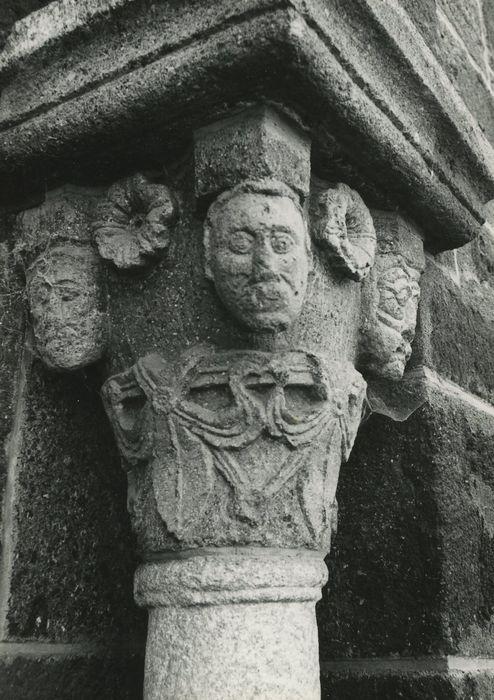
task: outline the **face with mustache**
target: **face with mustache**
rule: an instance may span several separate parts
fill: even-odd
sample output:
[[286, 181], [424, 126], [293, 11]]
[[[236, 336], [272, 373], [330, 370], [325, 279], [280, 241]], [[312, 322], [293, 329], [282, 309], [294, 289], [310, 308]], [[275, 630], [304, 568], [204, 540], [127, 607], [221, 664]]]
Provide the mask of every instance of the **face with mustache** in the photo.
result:
[[205, 227], [206, 274], [214, 282], [216, 290], [224, 304], [235, 317], [252, 331], [276, 332], [287, 328], [297, 317], [301, 310], [306, 290], [309, 267], [308, 236], [304, 218], [294, 194], [285, 185], [271, 181], [270, 186], [260, 187], [246, 183], [219, 197], [210, 208]]

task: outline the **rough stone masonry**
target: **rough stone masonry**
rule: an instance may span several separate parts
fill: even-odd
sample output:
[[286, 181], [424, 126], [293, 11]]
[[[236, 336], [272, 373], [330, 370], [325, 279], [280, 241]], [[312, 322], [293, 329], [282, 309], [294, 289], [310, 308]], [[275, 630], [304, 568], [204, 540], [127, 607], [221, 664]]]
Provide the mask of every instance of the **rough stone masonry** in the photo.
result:
[[0, 434], [1, 547], [0, 552], [0, 696], [8, 700], [193, 700], [347, 700], [487, 700], [494, 697], [494, 290], [494, 169], [493, 48], [494, 8], [490, 0], [348, 0], [185, 0], [148, 2], [144, 0], [6, 2], [0, 21]]

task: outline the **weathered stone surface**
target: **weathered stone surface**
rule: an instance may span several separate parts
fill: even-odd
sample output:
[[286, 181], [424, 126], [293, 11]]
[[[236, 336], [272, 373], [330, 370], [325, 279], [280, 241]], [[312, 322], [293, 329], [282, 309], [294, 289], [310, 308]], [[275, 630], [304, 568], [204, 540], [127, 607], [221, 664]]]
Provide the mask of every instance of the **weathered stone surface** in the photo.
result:
[[359, 368], [375, 377], [396, 380], [401, 378], [412, 351], [411, 344], [414, 338], [420, 289], [420, 278], [425, 266], [422, 240], [411, 224], [395, 213], [373, 211], [373, 218], [377, 233], [377, 255], [375, 264], [363, 286], [360, 337]]
[[0, 49], [3, 48], [14, 23], [33, 12], [48, 4], [52, 0], [5, 0], [2, 4], [2, 13], [0, 21]]
[[[449, 2], [450, 10], [448, 15], [440, 14], [436, 45], [436, 53], [443, 66], [446, 73], [472, 114], [478, 122], [490, 143], [494, 143], [494, 92], [491, 85], [490, 67], [488, 61], [488, 49], [485, 43], [483, 21], [478, 17], [481, 4], [475, 0], [462, 0], [455, 2]], [[457, 16], [457, 23], [461, 22], [458, 6], [464, 9], [461, 15], [470, 14], [471, 18], [470, 27], [467, 22], [462, 22], [461, 27], [450, 24], [453, 11]]]
[[31, 638], [61, 641], [115, 637], [132, 632], [138, 635], [142, 632], [142, 618], [137, 613], [132, 601], [132, 577], [135, 564], [134, 545], [128, 529], [125, 502], [125, 482], [104, 415], [99, 407], [98, 378], [90, 375], [59, 376], [44, 369], [38, 361], [29, 370], [23, 401], [23, 419], [19, 427], [20, 452], [17, 456], [17, 475], [14, 501], [12, 507], [16, 537], [13, 542], [9, 578], [6, 636], [10, 639]]
[[364, 674], [356, 676], [350, 675], [344, 676], [322, 677], [322, 700], [432, 700], [486, 700], [494, 696], [494, 677], [489, 674], [420, 674], [401, 675], [403, 676], [387, 674], [368, 676]]
[[[308, 184], [309, 148], [304, 140], [299, 174], [292, 172], [288, 182], [257, 177], [236, 182], [244, 173], [258, 175], [256, 159], [243, 163], [242, 152], [252, 144], [253, 153], [265, 154], [268, 160], [279, 152], [280, 130], [267, 140], [258, 123], [249, 128], [250, 112], [231, 122], [221, 122], [199, 136], [199, 162], [195, 161], [196, 194], [210, 194], [222, 187], [234, 185], [216, 197], [206, 213], [202, 206], [195, 210], [199, 223], [205, 215], [203, 234], [197, 238], [197, 224], [186, 218], [190, 179], [179, 189], [183, 213], [173, 242], [190, 242], [183, 256], [171, 247], [167, 263], [193, 288], [201, 288], [206, 277], [212, 282], [212, 303], [199, 324], [183, 324], [190, 307], [169, 308], [159, 286], [165, 276], [158, 266], [146, 276], [147, 294], [132, 296], [132, 319], [146, 317], [145, 303], [154, 297], [159, 306], [151, 316], [157, 330], [142, 332], [137, 342], [155, 352], [142, 354], [126, 346], [133, 363], [106, 381], [101, 391], [129, 480], [129, 511], [145, 563], [136, 573], [135, 599], [149, 609], [145, 699], [248, 696], [317, 698], [318, 690], [313, 604], [320, 584], [321, 553], [329, 550], [336, 512], [335, 493], [340, 465], [348, 458], [360, 420], [366, 384], [353, 365], [359, 322], [357, 284], [352, 289], [323, 250], [313, 250], [299, 191]], [[331, 220], [332, 243], [357, 281], [371, 265], [375, 237], [370, 214], [361, 197], [342, 184], [343, 206]], [[122, 301], [117, 275], [109, 269], [110, 317], [114, 325], [109, 353], [112, 363], [122, 363], [122, 340], [129, 345], [131, 325], [119, 323], [116, 304]], [[318, 578], [312, 585], [277, 577], [276, 557], [284, 561], [294, 549], [303, 561], [316, 551]], [[240, 560], [223, 569], [221, 563], [189, 572], [203, 556], [202, 549], [223, 559], [250, 546], [260, 548], [270, 579], [259, 575], [259, 562], [246, 559], [246, 573]], [[327, 319], [315, 310], [325, 302], [338, 329], [330, 349], [319, 331]], [[370, 256], [351, 255], [366, 236], [372, 238]], [[323, 229], [334, 212], [328, 205], [321, 220]], [[346, 289], [345, 306], [334, 303]], [[187, 268], [194, 256], [204, 264]], [[308, 312], [318, 324], [307, 323]], [[239, 124], [248, 124], [239, 136]], [[224, 159], [229, 148], [232, 162]]]
[[486, 39], [490, 50], [489, 53], [490, 66], [493, 71], [494, 69], [494, 51], [492, 50], [494, 46], [494, 7], [493, 0], [483, 0], [483, 12], [485, 21], [486, 29]]
[[304, 302], [311, 259], [310, 242], [303, 210], [295, 193], [282, 182], [274, 180], [248, 180], [219, 196], [209, 208], [204, 229], [205, 274], [214, 284], [218, 295], [228, 310], [244, 325], [253, 331], [274, 333], [288, 328], [299, 315]]
[[[0, 241], [0, 401], [0, 498], [4, 491], [10, 458], [9, 451], [9, 439], [14, 428], [15, 411], [17, 399], [17, 390], [19, 379], [19, 359], [22, 351], [23, 339], [23, 328], [24, 290], [20, 276], [16, 274], [13, 264], [13, 256], [6, 241]], [[1, 217], [0, 222], [0, 229], [8, 230], [6, 217]]]
[[293, 128], [286, 118], [272, 109], [264, 107], [247, 112], [243, 110], [241, 114], [197, 130], [194, 135], [194, 153], [195, 187], [197, 196], [212, 195], [235, 186], [245, 180], [264, 179], [274, 179], [285, 183], [302, 196], [307, 196], [310, 185], [310, 138], [302, 130]]
[[483, 230], [472, 246], [473, 250], [472, 252], [480, 282], [487, 283], [494, 287], [494, 230], [491, 226], [490, 230]]
[[25, 654], [17, 656], [3, 653], [0, 659], [0, 695], [3, 700], [79, 700], [141, 700], [142, 695], [143, 656], [123, 650], [119, 653], [105, 655], [99, 652], [82, 655], [72, 654], [50, 656], [48, 649], [38, 651], [38, 658], [34, 650], [31, 655]]
[[[356, 351], [359, 305], [359, 285], [336, 274], [317, 251], [313, 251], [313, 268], [308, 277], [305, 298], [299, 315], [286, 330], [273, 333], [254, 333], [229, 313], [219, 297], [213, 284], [204, 276], [203, 217], [196, 214], [196, 203], [190, 192], [180, 189], [181, 216], [165, 259], [160, 261], [145, 276], [125, 275], [109, 267], [106, 271], [109, 300], [108, 305], [112, 340], [108, 358], [108, 375], [115, 374], [131, 367], [139, 358], [155, 351], [172, 365], [188, 345], [215, 345], [221, 348], [248, 348], [255, 344], [262, 350], [290, 347], [301, 348], [311, 353], [322, 354], [330, 361], [337, 360], [353, 361]], [[344, 307], [348, 320], [353, 319], [351, 329], [341, 322], [340, 310]], [[328, 336], [333, 340], [327, 344]]]
[[76, 370], [95, 362], [103, 356], [107, 344], [107, 320], [104, 305], [104, 297], [101, 282], [100, 261], [93, 249], [88, 246], [80, 247], [69, 244], [52, 246], [34, 262], [27, 272], [27, 295], [36, 349], [43, 362], [52, 369], [67, 370]]
[[202, 546], [235, 546], [252, 544], [275, 547], [300, 547], [328, 551], [335, 520], [334, 497], [341, 460], [347, 460], [360, 419], [366, 383], [351, 365], [333, 364], [326, 366], [320, 358], [303, 352], [216, 351], [205, 347], [192, 349], [171, 366], [156, 354], [141, 359], [133, 368], [106, 381], [102, 393], [129, 476], [131, 491], [130, 507], [133, 524], [143, 552], [149, 556], [157, 552]]
[[436, 4], [436, 0], [401, 0], [400, 4], [405, 10], [413, 21], [424, 37], [427, 43], [430, 47], [434, 46], [436, 38], [437, 27]]
[[[71, 14], [62, 2], [21, 26], [4, 59], [6, 71], [22, 62], [22, 69], [3, 91], [5, 151], [1, 151], [6, 194], [19, 168], [30, 175], [30, 186], [59, 174], [69, 178], [75, 162], [89, 173], [114, 168], [119, 162], [141, 161], [145, 151], [154, 159], [169, 141], [184, 143], [190, 130], [221, 116], [233, 103], [272, 100], [296, 111], [306, 120], [324, 154], [338, 138], [345, 152], [370, 177], [407, 208], [414, 202], [414, 211], [436, 248], [464, 242], [477, 229], [482, 207], [492, 187], [494, 155], [476, 123], [450, 86], [434, 57], [405, 13], [389, 5], [350, 2], [334, 8], [314, 2], [287, 4], [280, 8], [274, 1], [260, 0], [251, 4], [156, 4], [151, 12], [139, 12], [140, 3], [108, 3], [108, 15], [100, 5], [88, 8], [80, 2]], [[70, 57], [62, 49], [68, 36], [72, 39]], [[48, 16], [52, 31], [39, 32]], [[454, 165], [449, 157], [453, 148], [456, 154]], [[430, 171], [440, 174], [431, 180]]]
[[320, 693], [319, 671], [317, 660], [317, 633], [315, 624], [313, 603], [276, 602], [257, 604], [186, 608], [169, 607], [153, 610], [150, 615], [149, 628], [149, 651], [146, 664], [146, 700], [228, 700], [235, 698], [258, 696], [270, 700], [318, 700]]
[[484, 0], [479, 1], [475, 0], [436, 0], [437, 9], [441, 11], [446, 16], [447, 20], [452, 26], [452, 30], [456, 32], [458, 40], [462, 42], [473, 60], [482, 71], [487, 72], [487, 67], [486, 62], [487, 56], [485, 52], [486, 47], [485, 34], [485, 17]]
[[[100, 254], [114, 264], [104, 269], [112, 337], [106, 367], [57, 378], [24, 356], [19, 408], [9, 449], [8, 550], [0, 583], [0, 623], [9, 638], [51, 640], [123, 638], [131, 625], [139, 638], [142, 621], [129, 603], [129, 572], [134, 563], [133, 542], [123, 522], [123, 489], [107, 426], [99, 409], [100, 371], [111, 377], [103, 391], [129, 478], [130, 508], [143, 553], [153, 559], [136, 576], [136, 599], [150, 609], [147, 697], [191, 697], [256, 695], [317, 698], [317, 661], [313, 603], [322, 580], [306, 581], [312, 570], [297, 560], [286, 577], [263, 550], [269, 565], [233, 563], [234, 576], [216, 563], [195, 570], [189, 547], [226, 545], [259, 547], [299, 547], [328, 551], [336, 511], [335, 492], [340, 464], [349, 456], [360, 417], [365, 382], [357, 372], [360, 281], [372, 266], [374, 237], [366, 206], [345, 181], [378, 206], [408, 212], [423, 225], [430, 251], [467, 241], [481, 224], [494, 181], [494, 152], [481, 130], [491, 134], [490, 77], [472, 65], [489, 57], [475, 46], [475, 21], [469, 22], [463, 38], [448, 30], [435, 47], [466, 106], [430, 51], [434, 30], [481, 11], [481, 0], [443, 1], [443, 20], [432, 2], [403, 1], [429, 43], [425, 44], [400, 2], [292, 0], [234, 0], [150, 3], [145, 0], [60, 0], [18, 26], [0, 63], [0, 192], [12, 208], [63, 181], [111, 185], [95, 231]], [[404, 426], [373, 416], [361, 431], [362, 448], [341, 487], [345, 532], [332, 566], [334, 600], [324, 602], [323, 654], [493, 654], [494, 560], [493, 410], [425, 372], [427, 404], [416, 410], [393, 397], [387, 411], [396, 418], [415, 411]], [[37, 261], [26, 264], [33, 335], [45, 363], [59, 369], [77, 369], [100, 358], [107, 347], [99, 270], [82, 209], [72, 218], [33, 228]], [[483, 237], [465, 268], [440, 260], [430, 281], [415, 358], [492, 401], [489, 354], [492, 294], [489, 239]], [[372, 368], [395, 380], [403, 371], [415, 322], [415, 302], [398, 296], [401, 271], [414, 293], [420, 266], [402, 259], [376, 268], [383, 296], [372, 310], [397, 321], [393, 340], [367, 336], [359, 345], [373, 344]], [[396, 697], [492, 695], [491, 678], [422, 677], [335, 679], [343, 693]], [[294, 136], [296, 124], [313, 137], [314, 174], [325, 179], [312, 252], [301, 207], [309, 189], [308, 136]], [[72, 281], [66, 267], [78, 276], [78, 306], [63, 298], [58, 319], [71, 312], [72, 320], [58, 326], [56, 352], [49, 348], [51, 294]], [[197, 133], [195, 184], [190, 156], [194, 130], [248, 106], [252, 129], [235, 120]], [[117, 681], [110, 691], [96, 671], [93, 681], [67, 684], [71, 694], [125, 695]], [[204, 238], [203, 215], [213, 196], [249, 176], [248, 190], [219, 195], [209, 212]], [[93, 354], [84, 346], [76, 362], [67, 360], [72, 334], [98, 347]], [[452, 333], [468, 345], [475, 364], [454, 356]], [[48, 681], [56, 661], [36, 681], [55, 697], [66, 692]], [[7, 423], [11, 423], [14, 384], [7, 382]], [[85, 323], [95, 306], [100, 313], [97, 333]], [[277, 180], [270, 191], [255, 189], [266, 175]], [[11, 687], [30, 696], [17, 670]], [[69, 231], [81, 213], [83, 238]], [[8, 337], [9, 368], [16, 345]]]
[[419, 655], [439, 652], [472, 655], [492, 655], [491, 625], [494, 608], [494, 592], [492, 572], [493, 542], [493, 501], [492, 456], [494, 452], [494, 417], [491, 411], [434, 386], [431, 379], [427, 392], [428, 402], [403, 423], [394, 423], [388, 418], [373, 416], [362, 426], [349, 462], [342, 470], [337, 496], [339, 504], [339, 530], [328, 562], [330, 583], [318, 608], [321, 650], [321, 658], [351, 656]]
[[[468, 275], [458, 277], [429, 261], [421, 283], [422, 300], [419, 311], [419, 325], [411, 365], [424, 364], [473, 393], [493, 403], [494, 397], [494, 357], [492, 351], [494, 340], [494, 288], [487, 282], [479, 283], [479, 279]], [[479, 243], [481, 274], [485, 280], [489, 264], [481, 252], [484, 244]]]
[[94, 230], [95, 240], [101, 257], [114, 263], [118, 268], [130, 270], [142, 268], [150, 264], [151, 260], [161, 255], [168, 248], [175, 223], [178, 217], [178, 206], [171, 191], [161, 183], [152, 181], [139, 174], [112, 185], [103, 201], [98, 204], [95, 214]]
[[17, 217], [15, 230], [16, 244], [15, 251], [26, 275], [26, 295], [36, 351], [48, 367], [59, 370], [75, 370], [93, 363], [100, 359], [105, 352], [108, 338], [104, 291], [102, 286], [101, 263], [92, 245], [91, 232], [92, 213], [95, 202], [95, 192], [67, 187], [50, 193], [42, 204], [22, 212]]
[[67, 185], [44, 194], [42, 201], [23, 209], [16, 217], [12, 237], [15, 244], [15, 252], [25, 270], [41, 255], [54, 245], [67, 243], [83, 247], [91, 243], [92, 235], [91, 227], [93, 210], [97, 202], [100, 192], [99, 188], [85, 188]]
[[148, 647], [146, 662], [145, 698], [149, 700], [209, 699], [216, 700], [256, 696], [268, 699], [313, 700], [319, 697], [319, 676], [314, 603], [320, 596], [320, 587], [326, 579], [326, 570], [319, 553], [239, 547], [234, 549], [210, 549], [182, 559], [146, 564], [138, 569], [136, 577], [136, 600], [150, 608]]
[[371, 215], [359, 194], [343, 183], [339, 183], [332, 187], [325, 187], [321, 182], [317, 185], [313, 182], [310, 204], [311, 232], [315, 242], [326, 254], [333, 266], [352, 279], [360, 281], [368, 275], [374, 263], [376, 244], [376, 234]]
[[360, 428], [352, 455], [341, 471], [337, 497], [339, 506], [338, 531], [328, 560], [329, 582], [317, 607], [322, 663], [326, 658], [380, 656], [387, 654], [425, 654], [440, 641], [438, 603], [440, 572], [436, 546], [436, 509], [428, 478], [428, 455], [431, 447], [423, 408], [404, 423], [396, 423], [388, 418], [373, 416]]

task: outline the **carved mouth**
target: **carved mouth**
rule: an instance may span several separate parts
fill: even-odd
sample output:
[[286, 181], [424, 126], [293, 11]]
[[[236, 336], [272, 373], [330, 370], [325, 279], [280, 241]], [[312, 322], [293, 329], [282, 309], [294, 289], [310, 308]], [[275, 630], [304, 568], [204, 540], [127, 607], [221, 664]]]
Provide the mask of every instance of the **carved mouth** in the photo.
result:
[[249, 301], [251, 303], [258, 304], [262, 304], [266, 302], [274, 302], [285, 301], [287, 296], [287, 286], [282, 282], [265, 282], [261, 283], [251, 284], [245, 289], [245, 296]]

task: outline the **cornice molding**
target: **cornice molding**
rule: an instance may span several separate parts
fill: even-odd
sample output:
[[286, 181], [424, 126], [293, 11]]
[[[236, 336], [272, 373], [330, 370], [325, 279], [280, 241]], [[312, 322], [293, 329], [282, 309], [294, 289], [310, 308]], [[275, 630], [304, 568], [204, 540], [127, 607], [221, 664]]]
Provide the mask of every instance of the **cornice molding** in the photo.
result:
[[323, 161], [334, 151], [334, 139], [366, 180], [372, 182], [424, 229], [429, 250], [436, 251], [464, 244], [475, 235], [484, 219], [483, 206], [494, 194], [494, 151], [416, 28], [397, 1], [351, 0], [323, 4], [322, 0], [253, 0], [215, 3], [213, 7], [203, 0], [186, 3], [155, 3], [152, 10], [140, 0], [110, 0], [106, 2], [58, 0], [16, 24], [0, 60], [0, 77], [4, 88], [0, 100], [0, 182], [8, 197], [29, 174], [33, 181], [43, 181], [49, 173], [70, 178], [71, 162], [96, 158], [133, 147], [135, 152], [152, 144], [187, 140], [193, 129], [230, 111], [236, 105], [269, 100], [298, 115], [312, 133], [314, 146]]

